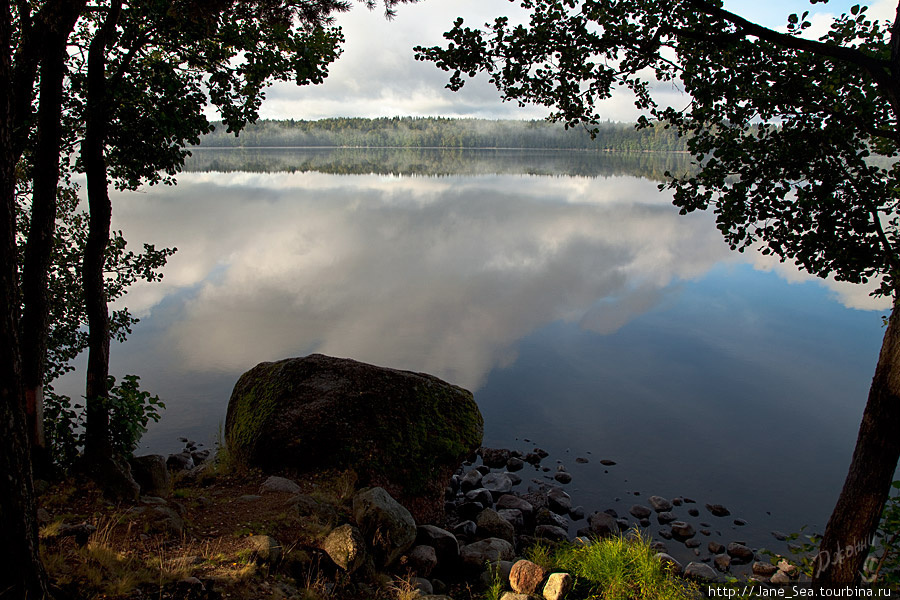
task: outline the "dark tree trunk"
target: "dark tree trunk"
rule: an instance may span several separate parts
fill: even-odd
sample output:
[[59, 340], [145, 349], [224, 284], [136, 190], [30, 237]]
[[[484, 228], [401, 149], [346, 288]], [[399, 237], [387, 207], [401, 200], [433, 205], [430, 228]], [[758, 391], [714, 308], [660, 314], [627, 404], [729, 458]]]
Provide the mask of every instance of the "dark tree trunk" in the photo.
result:
[[0, 598], [7, 600], [26, 598], [43, 599], [48, 595], [47, 577], [39, 558], [35, 503], [30, 465], [30, 456], [23, 405], [23, 392], [17, 317], [19, 313], [15, 235], [15, 168], [19, 155], [14, 146], [14, 76], [11, 57], [12, 17], [8, 0], [0, 0], [0, 474], [0, 572]]
[[50, 267], [55, 229], [62, 129], [61, 120], [67, 40], [85, 0], [65, 2], [61, 11], [47, 27], [40, 65], [41, 78], [39, 103], [37, 144], [35, 150], [32, 199], [31, 224], [26, 245], [22, 279], [23, 306], [22, 331], [22, 359], [26, 415], [32, 450], [32, 460], [36, 473], [49, 469], [50, 461], [44, 445], [43, 426], [43, 383], [46, 361], [49, 320], [48, 274]]
[[848, 475], [834, 510], [827, 525], [814, 566], [814, 581], [823, 584], [848, 584], [859, 581], [870, 543], [877, 528], [884, 505], [889, 495], [892, 481], [900, 456], [900, 314], [895, 303], [884, 338], [878, 362], [870, 389]]
[[85, 117], [85, 135], [81, 149], [86, 176], [90, 216], [88, 237], [85, 249], [82, 275], [89, 329], [89, 348], [86, 381], [86, 431], [85, 454], [89, 461], [97, 462], [111, 456], [109, 428], [108, 389], [110, 334], [109, 317], [104, 282], [105, 253], [109, 242], [111, 211], [105, 158], [107, 89], [106, 68], [106, 48], [114, 38], [122, 0], [113, 0], [104, 24], [94, 36], [89, 48], [87, 82], [87, 107]]

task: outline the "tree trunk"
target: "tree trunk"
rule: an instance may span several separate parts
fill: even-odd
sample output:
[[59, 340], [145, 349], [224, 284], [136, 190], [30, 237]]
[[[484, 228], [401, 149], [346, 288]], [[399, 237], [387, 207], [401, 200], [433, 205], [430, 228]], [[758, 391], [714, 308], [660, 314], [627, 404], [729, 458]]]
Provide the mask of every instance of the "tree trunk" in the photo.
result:
[[892, 481], [900, 456], [900, 312], [895, 301], [895, 307], [891, 314], [860, 427], [857, 442], [844, 486], [826, 528], [814, 565], [813, 580], [822, 584], [849, 584], [859, 581], [867, 553], [879, 523], [884, 505], [889, 496]]
[[82, 159], [85, 166], [90, 217], [88, 237], [85, 248], [82, 276], [89, 329], [88, 362], [86, 380], [86, 430], [85, 455], [90, 461], [97, 462], [112, 455], [109, 429], [108, 388], [110, 333], [109, 317], [104, 282], [105, 255], [109, 240], [112, 207], [109, 195], [105, 158], [107, 89], [106, 68], [106, 47], [113, 41], [122, 4], [120, 0], [114, 0], [105, 21], [91, 42], [88, 57], [87, 92], [85, 123], [85, 136], [81, 147]]
[[48, 596], [47, 577], [39, 558], [36, 514], [28, 440], [26, 435], [17, 319], [19, 314], [16, 247], [15, 242], [15, 170], [19, 155], [14, 147], [14, 90], [11, 52], [12, 16], [9, 0], [0, 0], [0, 474], [0, 566], [0, 600], [28, 598], [39, 600]]
[[45, 42], [41, 49], [41, 73], [37, 141], [35, 150], [30, 228], [26, 245], [22, 277], [23, 313], [21, 329], [22, 335], [22, 362], [25, 393], [25, 407], [32, 450], [32, 459], [35, 472], [43, 472], [50, 468], [50, 459], [44, 444], [43, 425], [43, 385], [47, 350], [49, 306], [48, 274], [51, 262], [56, 220], [62, 128], [61, 120], [67, 40], [85, 0], [63, 3], [61, 12], [46, 24]]

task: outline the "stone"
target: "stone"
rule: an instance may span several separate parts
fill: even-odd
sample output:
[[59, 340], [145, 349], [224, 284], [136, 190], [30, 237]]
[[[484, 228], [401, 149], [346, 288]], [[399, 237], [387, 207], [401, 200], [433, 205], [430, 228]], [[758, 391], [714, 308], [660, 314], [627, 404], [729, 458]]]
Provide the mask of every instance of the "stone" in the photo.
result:
[[534, 508], [531, 503], [520, 497], [511, 494], [507, 494], [500, 497], [496, 503], [496, 507], [498, 510], [503, 509], [512, 509], [519, 510], [524, 518], [527, 520], [531, 518], [534, 513]]
[[692, 525], [683, 521], [675, 521], [670, 524], [672, 536], [674, 537], [683, 540], [689, 539], [695, 535], [695, 530]]
[[553, 512], [546, 508], [542, 508], [535, 514], [535, 523], [538, 525], [550, 525], [558, 527], [568, 531], [568, 520], [563, 516]]
[[638, 519], [644, 519], [649, 517], [652, 513], [651, 509], [645, 506], [641, 505], [634, 505], [629, 509], [629, 513], [634, 517]]
[[513, 484], [509, 477], [506, 473], [491, 473], [484, 476], [482, 480], [482, 486], [490, 492], [495, 499], [502, 495], [510, 492]]
[[148, 496], [165, 497], [169, 495], [171, 487], [171, 477], [168, 470], [165, 457], [157, 454], [132, 457], [129, 462], [132, 476], [140, 488], [141, 495]]
[[683, 574], [685, 578], [692, 579], [701, 582], [712, 582], [716, 580], [717, 576], [714, 570], [710, 566], [700, 562], [690, 562], [685, 568]]
[[476, 522], [476, 536], [482, 538], [499, 538], [514, 544], [515, 536], [515, 527], [498, 514], [495, 510], [489, 508], [482, 511], [478, 516]]
[[377, 566], [390, 566], [407, 550], [413, 545], [417, 532], [416, 523], [409, 511], [388, 494], [385, 489], [377, 487], [363, 489], [354, 495], [352, 503], [353, 516], [370, 549], [371, 547]]
[[613, 466], [617, 464], [616, 462], [610, 459], [602, 459], [599, 461], [601, 465], [608, 466]]
[[282, 545], [274, 538], [267, 535], [257, 535], [246, 538], [246, 546], [253, 554], [257, 562], [261, 564], [272, 564], [276, 563], [281, 559], [282, 553]]
[[746, 564], [752, 561], [754, 557], [754, 551], [744, 545], [736, 542], [733, 542], [728, 544], [726, 551], [728, 555], [732, 557], [733, 562], [736, 564]]
[[133, 502], [139, 499], [140, 487], [131, 475], [131, 467], [127, 462], [111, 458], [102, 458], [92, 462], [89, 468], [91, 474], [102, 490], [105, 498], [114, 502], [122, 501]]
[[470, 392], [429, 375], [374, 366], [351, 360], [315, 355], [261, 363], [239, 377], [228, 404], [224, 432], [230, 455], [237, 463], [270, 472], [284, 470], [313, 472], [331, 468], [355, 470], [361, 485], [383, 487], [423, 523], [443, 518], [443, 494], [448, 482], [460, 463], [480, 446], [483, 433], [483, 418]]
[[771, 576], [770, 581], [773, 584], [787, 584], [791, 582], [791, 577], [784, 572], [780, 570], [778, 570]]
[[174, 509], [167, 506], [153, 506], [144, 514], [148, 517], [149, 531], [166, 535], [172, 537], [178, 537], [184, 534], [184, 522], [181, 516]]
[[534, 532], [534, 536], [535, 538], [547, 540], [555, 542], [560, 542], [567, 539], [568, 535], [566, 530], [558, 526], [546, 524], [536, 525]]
[[483, 487], [473, 489], [465, 493], [466, 501], [479, 503], [483, 508], [491, 506], [493, 503], [493, 497], [490, 491]]
[[422, 525], [417, 528], [417, 534], [415, 542], [417, 544], [430, 546], [434, 548], [439, 565], [443, 568], [452, 568], [457, 562], [459, 558], [459, 542], [453, 534], [446, 530], [433, 525]]
[[745, 526], [747, 523], [747, 521], [743, 519], [738, 518], [733, 520], [734, 525], [739, 526]]
[[781, 559], [777, 564], [777, 569], [782, 572], [786, 574], [788, 577], [793, 578], [799, 576], [799, 569], [796, 565], [789, 563], [786, 559]]
[[696, 538], [692, 538], [685, 540], [684, 543], [687, 548], [698, 548], [701, 544], [700, 540]]
[[731, 562], [731, 557], [726, 554], [717, 554], [713, 560], [716, 569], [723, 573], [728, 572]]
[[585, 515], [585, 510], [583, 506], [577, 506], [572, 508], [569, 512], [569, 516], [576, 521], [584, 519]]
[[683, 565], [677, 560], [669, 554], [665, 552], [658, 552], [655, 557], [675, 575], [681, 575], [683, 571]]
[[661, 524], [667, 524], [677, 520], [677, 516], [673, 513], [669, 511], [664, 511], [657, 514], [657, 521]]
[[725, 547], [721, 544], [715, 541], [709, 541], [707, 548], [711, 554], [720, 554], [725, 551]]
[[183, 452], [171, 454], [167, 457], [166, 462], [167, 468], [172, 471], [177, 472], [188, 471], [194, 468], [195, 464], [192, 457], [189, 452]]
[[505, 467], [512, 454], [509, 449], [481, 448], [480, 452], [482, 457], [483, 464], [489, 467], [496, 468], [500, 468]]
[[661, 512], [670, 511], [673, 507], [672, 503], [668, 500], [660, 496], [654, 496], [650, 496], [647, 500], [650, 505], [657, 513]]
[[501, 560], [511, 560], [514, 556], [514, 549], [512, 544], [508, 541], [497, 538], [488, 538], [463, 546], [460, 550], [460, 558], [464, 566], [473, 571], [480, 571], [485, 563], [490, 563]]
[[558, 482], [562, 484], [569, 484], [572, 480], [572, 476], [567, 472], [563, 471], [559, 471], [554, 474], [554, 479]]
[[434, 547], [427, 545], [419, 545], [413, 547], [408, 555], [408, 564], [420, 577], [428, 577], [438, 564], [437, 554]]
[[688, 510], [688, 514], [693, 517], [699, 517], [700, 513], [698, 509], [694, 508], [691, 508]]
[[541, 491], [536, 490], [534, 491], [530, 491], [520, 496], [523, 499], [529, 503], [533, 508], [535, 512], [541, 508], [549, 508], [549, 500], [547, 494]]
[[496, 512], [500, 515], [499, 516], [511, 524], [515, 529], [519, 530], [523, 528], [525, 524], [523, 515], [521, 511], [517, 509], [501, 509]]
[[366, 545], [362, 534], [358, 528], [348, 524], [344, 524], [331, 531], [322, 544], [322, 548], [335, 564], [345, 572], [352, 573], [365, 563], [367, 556]]
[[770, 577], [778, 570], [777, 566], [767, 562], [756, 561], [752, 565], [751, 569], [754, 574], [764, 577]]
[[539, 565], [531, 561], [523, 559], [515, 562], [511, 570], [509, 578], [509, 583], [512, 590], [518, 593], [524, 593], [529, 594], [537, 592], [541, 587], [548, 572]]
[[729, 510], [721, 504], [705, 504], [707, 509], [713, 516], [720, 517], [728, 516], [731, 514]]
[[507, 462], [506, 467], [508, 471], [514, 472], [519, 471], [524, 467], [524, 463], [523, 459], [516, 457], [511, 457]]
[[514, 592], [506, 591], [500, 596], [500, 600], [543, 600], [540, 596], [533, 594], [516, 593]]
[[459, 536], [467, 538], [474, 538], [477, 530], [477, 526], [475, 522], [471, 520], [465, 520], [453, 526], [453, 532], [455, 536]]
[[572, 588], [574, 584], [571, 574], [565, 573], [553, 573], [550, 574], [544, 587], [542, 594], [545, 600], [562, 600]]
[[292, 480], [283, 477], [273, 476], [269, 476], [261, 485], [259, 491], [260, 496], [269, 493], [282, 493], [299, 494], [301, 490], [300, 486]]
[[555, 513], [564, 515], [569, 513], [572, 508], [571, 498], [566, 492], [558, 488], [553, 488], [547, 493], [548, 504], [548, 508]]
[[590, 516], [588, 521], [591, 533], [597, 537], [607, 537], [619, 533], [619, 526], [615, 519], [611, 516], [605, 513], [599, 512]]
[[476, 469], [471, 469], [463, 475], [460, 481], [460, 488], [464, 493], [482, 487], [483, 474]]
[[412, 585], [413, 589], [417, 591], [419, 597], [425, 597], [433, 595], [434, 589], [432, 583], [428, 579], [421, 577], [412, 577], [410, 580], [410, 584]]

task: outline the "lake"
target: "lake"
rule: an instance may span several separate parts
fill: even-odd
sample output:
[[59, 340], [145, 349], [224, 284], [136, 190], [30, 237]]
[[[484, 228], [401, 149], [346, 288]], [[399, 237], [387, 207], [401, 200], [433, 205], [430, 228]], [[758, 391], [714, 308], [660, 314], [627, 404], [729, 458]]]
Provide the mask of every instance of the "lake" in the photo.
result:
[[[565, 488], [590, 511], [612, 508], [624, 516], [630, 505], [652, 494], [723, 504], [749, 525], [740, 528], [726, 519], [713, 523], [724, 543], [737, 539], [757, 546], [776, 547], [770, 530], [822, 529], [843, 482], [880, 346], [887, 303], [869, 298], [868, 289], [816, 279], [758, 254], [729, 252], [708, 213], [680, 216], [658, 185], [664, 171], [688, 169], [685, 156], [511, 151], [261, 149], [257, 150], [198, 150], [175, 187], [162, 186], [114, 195], [114, 224], [134, 246], [142, 242], [178, 247], [161, 283], [134, 286], [124, 303], [141, 319], [128, 343], [112, 347], [112, 374], [140, 374], [143, 386], [167, 402], [164, 418], [144, 436], [143, 451], [173, 452], [183, 435], [211, 446], [222, 423], [231, 389], [240, 374], [260, 362], [316, 352], [433, 374], [473, 391], [485, 418], [485, 445], [530, 451], [536, 444], [550, 452], [549, 465], [561, 460], [575, 479]], [[58, 391], [81, 395], [78, 372], [59, 382]]]

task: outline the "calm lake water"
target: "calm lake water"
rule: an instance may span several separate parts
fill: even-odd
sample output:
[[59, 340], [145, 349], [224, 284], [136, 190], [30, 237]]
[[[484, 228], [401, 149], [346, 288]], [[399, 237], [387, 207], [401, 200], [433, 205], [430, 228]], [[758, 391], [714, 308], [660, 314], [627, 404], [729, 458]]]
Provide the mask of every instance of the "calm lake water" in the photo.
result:
[[[131, 241], [178, 247], [161, 283], [134, 287], [125, 302], [142, 320], [127, 343], [113, 348], [112, 373], [139, 373], [144, 386], [168, 403], [163, 419], [143, 438], [145, 451], [176, 452], [180, 435], [212, 445], [238, 375], [260, 362], [317, 352], [436, 375], [473, 391], [485, 418], [485, 445], [530, 450], [536, 444], [550, 452], [549, 465], [560, 459], [575, 478], [566, 489], [589, 510], [614, 508], [623, 516], [630, 505], [652, 494], [725, 504], [747, 527], [708, 517], [723, 540], [775, 547], [770, 530], [822, 529], [842, 484], [880, 345], [886, 303], [873, 302], [866, 289], [816, 280], [785, 264], [727, 250], [710, 214], [680, 216], [656, 181], [666, 169], [686, 169], [685, 157], [501, 151], [199, 150], [175, 188], [162, 186], [114, 197], [114, 224]], [[79, 397], [81, 384], [78, 374], [68, 376], [57, 388]]]

